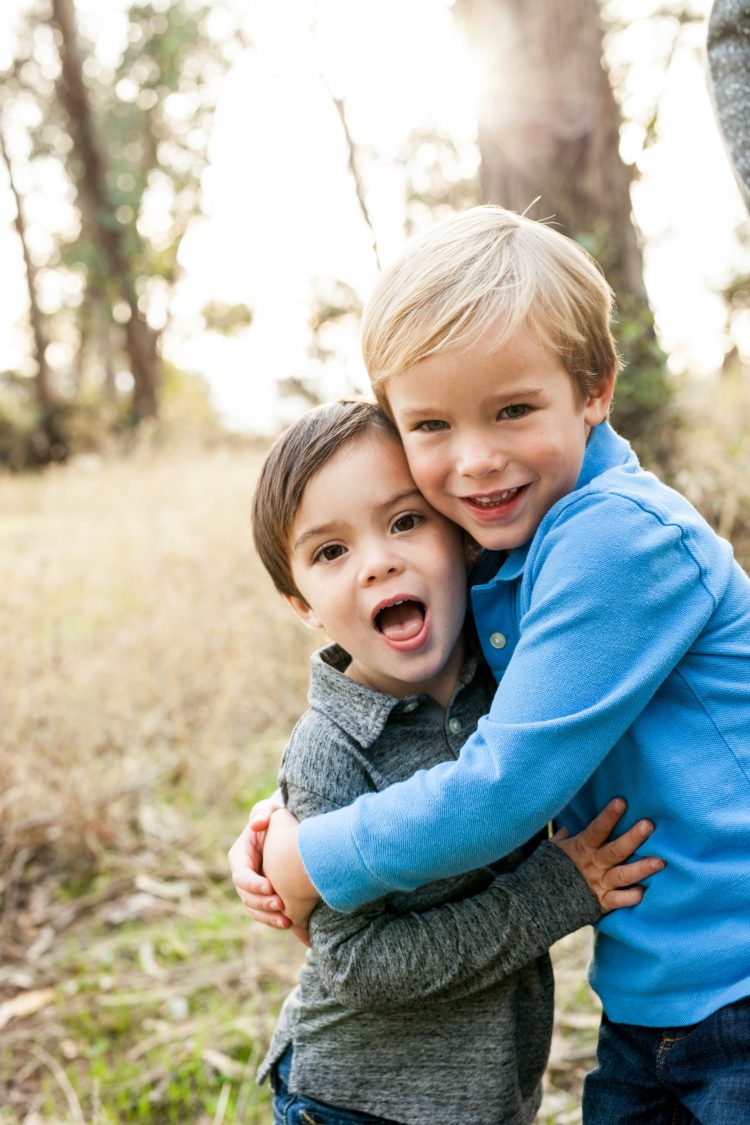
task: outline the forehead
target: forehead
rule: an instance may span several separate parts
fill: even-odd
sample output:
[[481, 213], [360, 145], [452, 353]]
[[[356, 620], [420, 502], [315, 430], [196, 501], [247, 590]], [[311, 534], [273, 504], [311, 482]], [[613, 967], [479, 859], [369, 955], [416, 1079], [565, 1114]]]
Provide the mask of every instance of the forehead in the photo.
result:
[[344, 444], [313, 473], [305, 486], [294, 522], [295, 527], [311, 518], [335, 520], [339, 514], [348, 516], [356, 509], [364, 511], [387, 502], [389, 498], [415, 488], [403, 448], [396, 438], [381, 430], [373, 430], [353, 438]]
[[394, 374], [384, 388], [390, 408], [397, 415], [401, 409], [448, 398], [455, 404], [478, 393], [500, 395], [522, 383], [526, 389], [537, 383], [549, 383], [561, 378], [568, 381], [569, 377], [558, 352], [525, 325], [505, 339], [495, 324], [490, 326], [453, 346], [436, 352], [419, 360], [408, 369]]

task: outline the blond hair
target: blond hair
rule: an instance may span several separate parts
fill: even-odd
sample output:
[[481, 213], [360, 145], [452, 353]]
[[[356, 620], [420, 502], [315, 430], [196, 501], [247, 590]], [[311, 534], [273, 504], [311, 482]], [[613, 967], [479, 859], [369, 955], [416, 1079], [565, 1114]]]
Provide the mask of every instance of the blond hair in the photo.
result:
[[362, 342], [365, 361], [375, 395], [387, 410], [387, 381], [422, 359], [469, 341], [493, 325], [498, 349], [523, 327], [559, 354], [581, 398], [606, 375], [621, 365], [610, 327], [613, 303], [612, 293], [597, 264], [580, 245], [545, 224], [489, 204], [457, 213], [409, 242], [399, 259], [381, 275], [363, 313]]

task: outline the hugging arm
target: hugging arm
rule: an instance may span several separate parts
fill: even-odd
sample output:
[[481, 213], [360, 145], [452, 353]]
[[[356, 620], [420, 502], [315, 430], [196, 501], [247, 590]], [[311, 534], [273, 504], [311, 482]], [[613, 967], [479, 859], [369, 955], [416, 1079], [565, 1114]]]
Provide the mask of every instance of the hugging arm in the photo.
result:
[[731, 567], [731, 551], [721, 540], [700, 547], [716, 556], [700, 566], [678, 524], [663, 521], [627, 498], [586, 494], [552, 522], [539, 549], [526, 563], [535, 573], [520, 639], [498, 686], [493, 705], [455, 761], [444, 762], [326, 816], [310, 817], [300, 826], [298, 844], [307, 874], [329, 906], [351, 911], [371, 899], [470, 869], [509, 852], [531, 836], [571, 800], [646, 706], [709, 620]]
[[349, 915], [338, 913], [322, 903], [312, 913], [309, 924], [310, 939], [320, 973], [332, 995], [347, 1007], [363, 1010], [391, 1010], [413, 1003], [448, 1002], [486, 989], [513, 974], [544, 953], [560, 937], [601, 917], [597, 904], [573, 866], [553, 843], [545, 842], [513, 873], [495, 878], [488, 888], [469, 897], [418, 912], [396, 913], [383, 898]]
[[[489, 885], [467, 896], [421, 910], [399, 911], [388, 898], [376, 901], [347, 916], [322, 904], [310, 915], [310, 938], [319, 971], [333, 997], [352, 1009], [389, 1010], [411, 1003], [445, 1003], [489, 988], [535, 960], [561, 937], [600, 918], [604, 910], [639, 901], [643, 891], [628, 884], [653, 872], [650, 859], [630, 866], [623, 863], [650, 832], [639, 824], [610, 844], [605, 841], [626, 806], [613, 804], [582, 834], [559, 842], [545, 841], [515, 870], [495, 877]], [[289, 805], [312, 812], [316, 795], [290, 789]], [[487, 881], [487, 870], [464, 876], [462, 893]], [[589, 883], [580, 873], [587, 867]]]

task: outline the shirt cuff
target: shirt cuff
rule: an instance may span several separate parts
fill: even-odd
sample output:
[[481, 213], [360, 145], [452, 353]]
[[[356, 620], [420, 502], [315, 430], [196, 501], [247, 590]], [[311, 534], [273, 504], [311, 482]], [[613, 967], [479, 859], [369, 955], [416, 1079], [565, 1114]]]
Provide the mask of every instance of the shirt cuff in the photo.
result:
[[301, 822], [298, 837], [298, 848], [306, 873], [327, 905], [340, 912], [349, 913], [365, 903], [390, 892], [393, 888], [380, 882], [365, 865], [354, 840], [350, 806], [305, 819]]
[[507, 876], [508, 884], [516, 882], [519, 893], [530, 903], [544, 903], [544, 909], [537, 908], [535, 912], [536, 921], [550, 945], [567, 934], [585, 925], [595, 925], [604, 916], [597, 899], [573, 862], [560, 847], [548, 840], [540, 844], [516, 871]]

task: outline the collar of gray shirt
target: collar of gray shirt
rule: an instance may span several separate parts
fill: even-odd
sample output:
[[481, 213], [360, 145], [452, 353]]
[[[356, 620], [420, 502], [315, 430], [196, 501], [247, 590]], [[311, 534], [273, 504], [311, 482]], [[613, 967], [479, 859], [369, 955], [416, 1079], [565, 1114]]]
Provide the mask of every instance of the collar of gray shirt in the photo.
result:
[[[423, 693], [416, 693], [400, 699], [349, 678], [345, 673], [352, 658], [338, 644], [331, 644], [311, 656], [311, 674], [308, 700], [310, 707], [332, 720], [350, 737], [363, 748], [371, 747], [382, 734], [392, 714], [400, 709], [407, 711], [412, 709], [415, 702], [429, 700], [436, 708], [440, 705]], [[469, 641], [467, 656], [462, 667], [451, 702], [462, 689], [475, 678], [479, 656]]]

